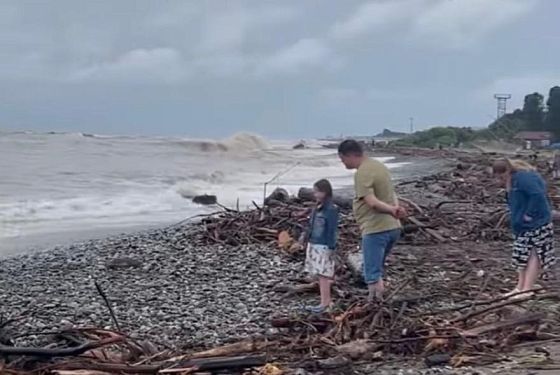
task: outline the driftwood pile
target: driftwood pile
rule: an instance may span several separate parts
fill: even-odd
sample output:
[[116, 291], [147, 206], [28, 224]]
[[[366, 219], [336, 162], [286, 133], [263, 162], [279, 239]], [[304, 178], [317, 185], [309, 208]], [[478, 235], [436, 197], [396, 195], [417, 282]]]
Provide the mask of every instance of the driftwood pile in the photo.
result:
[[[207, 351], [189, 355], [180, 355], [170, 350], [159, 350], [150, 343], [133, 339], [120, 332], [94, 328], [86, 328], [51, 332], [51, 343], [48, 348], [23, 348], [0, 345], [0, 374], [43, 374], [76, 375], [131, 374], [188, 374], [198, 372], [204, 373], [227, 370], [241, 370], [248, 368], [265, 366], [267, 358], [264, 354], [237, 356], [220, 356], [220, 350]], [[250, 349], [247, 346], [246, 351], [251, 351], [257, 347]]]
[[[402, 205], [407, 206], [411, 215], [404, 222], [404, 243], [417, 245], [472, 240], [511, 240], [509, 222], [505, 204], [505, 191], [499, 187], [485, 166], [460, 163], [454, 170], [416, 180], [400, 182], [397, 186]], [[197, 233], [196, 240], [202, 244], [222, 244], [232, 246], [258, 243], [269, 244], [277, 241], [280, 233], [287, 231], [294, 240], [299, 239], [307, 224], [307, 218], [300, 214], [312, 206], [310, 189], [302, 188], [296, 197], [290, 197], [286, 192], [276, 191], [266, 200], [267, 204], [262, 207], [256, 204], [253, 211], [241, 211], [229, 210], [205, 217], [197, 224], [204, 229]], [[339, 248], [351, 250], [357, 248], [359, 239], [359, 230], [351, 214], [352, 198], [341, 191], [334, 199], [341, 212], [341, 221], [339, 229]]]

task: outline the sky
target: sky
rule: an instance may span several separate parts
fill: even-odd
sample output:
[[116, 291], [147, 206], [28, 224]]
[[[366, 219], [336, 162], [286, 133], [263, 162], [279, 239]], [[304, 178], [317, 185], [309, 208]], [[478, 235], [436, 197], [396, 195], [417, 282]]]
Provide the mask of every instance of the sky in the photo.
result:
[[164, 135], [223, 138], [239, 132], [251, 132], [277, 138], [319, 137], [329, 135], [371, 135], [385, 128], [406, 132], [412, 116], [416, 130], [438, 125], [483, 127], [497, 115], [493, 93], [510, 93], [509, 110], [522, 105], [523, 95], [536, 91], [546, 94], [551, 86], [560, 85], [560, 0], [274, 0], [99, 0], [95, 1], [57, 0], [1, 0], [0, 11], [0, 129], [85, 132], [99, 134]]

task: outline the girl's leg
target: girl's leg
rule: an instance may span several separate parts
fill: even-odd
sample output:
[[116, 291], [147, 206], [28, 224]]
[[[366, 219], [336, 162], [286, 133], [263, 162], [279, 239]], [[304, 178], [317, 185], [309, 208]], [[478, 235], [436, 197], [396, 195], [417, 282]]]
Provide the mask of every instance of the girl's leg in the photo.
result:
[[525, 283], [526, 275], [526, 268], [522, 270], [519, 270], [518, 273], [518, 282], [516, 288], [517, 291], [522, 291], [524, 287]]
[[332, 279], [323, 276], [319, 276], [319, 284], [321, 300], [320, 306], [327, 307], [332, 303], [331, 291]]
[[526, 291], [533, 289], [536, 281], [540, 275], [541, 267], [540, 260], [536, 252], [533, 250], [530, 255], [525, 273], [524, 283], [521, 290]]
[[506, 296], [513, 295], [523, 290], [524, 284], [525, 284], [527, 265], [525, 262], [525, 255], [527, 251], [527, 246], [523, 238], [517, 237], [513, 244], [512, 265], [518, 269], [518, 282], [516, 287], [512, 291], [505, 294]]

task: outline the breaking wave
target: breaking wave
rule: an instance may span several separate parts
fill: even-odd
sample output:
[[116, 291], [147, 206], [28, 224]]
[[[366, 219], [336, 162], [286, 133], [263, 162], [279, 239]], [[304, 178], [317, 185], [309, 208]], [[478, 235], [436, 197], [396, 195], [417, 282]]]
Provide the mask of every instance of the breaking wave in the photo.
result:
[[270, 148], [269, 143], [262, 137], [254, 134], [246, 133], [239, 133], [227, 139], [218, 141], [212, 140], [182, 140], [178, 142], [181, 146], [194, 151], [205, 152], [233, 152], [237, 153], [257, 151], [265, 150]]

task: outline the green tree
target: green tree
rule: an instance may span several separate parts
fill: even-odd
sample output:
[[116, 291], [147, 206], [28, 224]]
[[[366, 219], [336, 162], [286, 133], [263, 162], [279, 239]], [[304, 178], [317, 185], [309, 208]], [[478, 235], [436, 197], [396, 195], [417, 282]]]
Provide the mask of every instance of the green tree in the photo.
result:
[[488, 126], [489, 133], [484, 131], [478, 135], [488, 139], [507, 140], [511, 140], [519, 132], [528, 128], [526, 119], [525, 118], [525, 114], [521, 109], [516, 109], [513, 113], [509, 113], [496, 120]]
[[560, 137], [560, 86], [556, 86], [551, 88], [549, 92], [549, 96], [546, 104], [548, 110], [546, 114], [545, 121], [545, 129], [554, 133], [556, 137]]
[[528, 130], [533, 130], [538, 131], [544, 129], [544, 96], [536, 92], [525, 96], [523, 108], [523, 116]]

